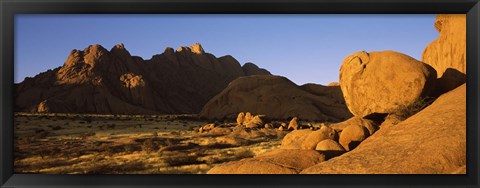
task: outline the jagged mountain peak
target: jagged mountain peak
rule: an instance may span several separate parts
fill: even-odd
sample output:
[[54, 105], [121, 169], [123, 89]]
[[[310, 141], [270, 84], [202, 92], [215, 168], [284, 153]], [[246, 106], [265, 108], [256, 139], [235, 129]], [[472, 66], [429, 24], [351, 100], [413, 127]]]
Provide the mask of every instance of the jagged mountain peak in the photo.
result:
[[189, 46], [182, 46], [177, 49], [177, 52], [181, 52], [186, 51], [191, 52], [197, 54], [204, 54], [205, 52], [201, 44], [199, 43], [194, 43], [193, 45]]

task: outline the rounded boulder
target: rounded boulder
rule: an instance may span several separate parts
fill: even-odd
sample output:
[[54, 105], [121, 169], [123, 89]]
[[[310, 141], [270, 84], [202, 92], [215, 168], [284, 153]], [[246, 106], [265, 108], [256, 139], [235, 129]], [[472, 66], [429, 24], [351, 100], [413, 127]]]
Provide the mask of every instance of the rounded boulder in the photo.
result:
[[302, 149], [306, 149], [311, 150], [315, 149], [315, 148], [319, 142], [324, 141], [322, 140], [330, 139], [334, 140], [336, 136], [336, 134], [335, 130], [331, 128], [326, 126], [322, 126], [319, 130], [314, 131], [308, 135], [302, 144]]
[[391, 113], [397, 110], [401, 106], [408, 106], [421, 98], [429, 95], [435, 87], [435, 84], [437, 75], [435, 70], [430, 66], [411, 57], [401, 53], [393, 51], [369, 52], [362, 51], [350, 55], [344, 59], [340, 69], [339, 83], [345, 99], [348, 108], [355, 116], [364, 117], [375, 114]]
[[344, 147], [346, 151], [349, 151], [353, 149], [369, 136], [369, 132], [368, 129], [360, 125], [351, 125], [347, 127], [341, 132], [341, 133], [339, 137], [339, 143]]

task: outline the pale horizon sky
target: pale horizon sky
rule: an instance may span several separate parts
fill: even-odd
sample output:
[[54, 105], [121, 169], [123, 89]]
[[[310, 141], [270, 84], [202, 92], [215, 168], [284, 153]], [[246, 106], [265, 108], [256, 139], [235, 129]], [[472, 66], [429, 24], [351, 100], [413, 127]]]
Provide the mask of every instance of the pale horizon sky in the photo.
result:
[[392, 50], [407, 54], [419, 60], [424, 49], [428, 44], [437, 38], [438, 34], [434, 27], [435, 14], [403, 15], [322, 15], [318, 14], [300, 15], [198, 15], [191, 14], [179, 15], [172, 14], [146, 15], [46, 15], [38, 15], [24, 14], [15, 16], [15, 84], [23, 81], [25, 77], [32, 77], [40, 73], [63, 65], [71, 50], [76, 49], [82, 50], [92, 44], [99, 44], [110, 50], [115, 44], [123, 43], [132, 55], [138, 56], [149, 60], [153, 55], [162, 53], [166, 47], [177, 48], [181, 46], [189, 46], [197, 42], [201, 43], [205, 51], [219, 57], [230, 54], [242, 64], [251, 62], [277, 75], [284, 76], [299, 85], [307, 83], [327, 84], [338, 81], [339, 69], [344, 57], [358, 51], [375, 51]]

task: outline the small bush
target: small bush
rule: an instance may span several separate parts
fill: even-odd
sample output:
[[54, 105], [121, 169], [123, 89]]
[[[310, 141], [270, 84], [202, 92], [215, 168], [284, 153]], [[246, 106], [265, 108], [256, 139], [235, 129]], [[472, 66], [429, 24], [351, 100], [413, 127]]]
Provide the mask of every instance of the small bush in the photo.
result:
[[59, 130], [64, 129], [60, 126], [59, 126], [52, 127], [52, 130]]
[[127, 153], [133, 153], [135, 151], [135, 147], [132, 145], [125, 145], [124, 147], [124, 151]]
[[198, 160], [198, 156], [194, 155], [180, 154], [177, 155], [169, 156], [164, 158], [164, 161], [170, 166], [180, 166], [194, 164], [198, 164], [203, 162]]
[[80, 136], [81, 140], [85, 140], [90, 137], [94, 136], [97, 134], [94, 132], [88, 132], [90, 133], [85, 133]]
[[398, 108], [392, 115], [396, 116], [398, 119], [402, 121], [412, 116], [431, 104], [436, 99], [431, 97], [426, 97], [421, 99], [420, 99], [409, 105], [402, 105], [398, 107]]
[[148, 153], [155, 151], [159, 149], [158, 143], [154, 142], [154, 140], [152, 139], [148, 139], [144, 141], [141, 147], [142, 147], [142, 150]]
[[165, 145], [167, 146], [171, 146], [175, 145], [174, 141], [170, 139], [168, 139], [165, 141]]

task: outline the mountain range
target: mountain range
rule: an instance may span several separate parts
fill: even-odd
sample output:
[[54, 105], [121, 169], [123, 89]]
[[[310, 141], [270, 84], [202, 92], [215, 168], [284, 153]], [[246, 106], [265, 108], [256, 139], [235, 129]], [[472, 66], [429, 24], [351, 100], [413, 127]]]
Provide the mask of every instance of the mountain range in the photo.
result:
[[191, 46], [176, 49], [166, 48], [162, 54], [154, 55], [151, 59], [145, 60], [137, 56], [132, 56], [123, 44], [115, 45], [110, 51], [99, 45], [91, 45], [83, 50], [72, 50], [63, 66], [41, 73], [32, 78], [27, 78], [22, 82], [16, 85], [15, 100], [15, 111], [31, 112], [117, 114], [171, 114], [198, 113], [207, 102], [226, 87], [231, 81], [239, 77], [253, 75], [271, 75], [268, 71], [260, 68], [252, 63], [246, 63], [242, 66], [236, 59], [229, 55], [218, 58], [211, 54], [205, 52], [200, 43], [196, 43]]

